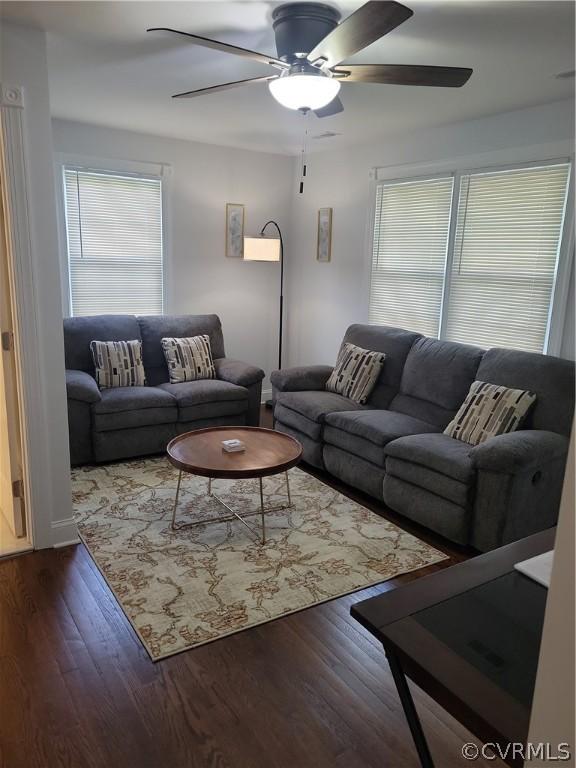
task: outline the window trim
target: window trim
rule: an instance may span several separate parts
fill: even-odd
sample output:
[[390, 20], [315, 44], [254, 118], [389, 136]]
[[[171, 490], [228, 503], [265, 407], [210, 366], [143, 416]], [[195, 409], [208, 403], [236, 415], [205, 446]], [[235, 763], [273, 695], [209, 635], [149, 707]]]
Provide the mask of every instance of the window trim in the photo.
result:
[[450, 161], [371, 168], [369, 185], [370, 203], [367, 221], [366, 258], [365, 262], [366, 276], [366, 321], [368, 321], [371, 288], [373, 236], [376, 213], [376, 188], [381, 183], [391, 184], [442, 177], [453, 174], [454, 182], [441, 308], [438, 337], [442, 339], [445, 332], [450, 288], [449, 276], [452, 263], [457, 222], [457, 212], [461, 179], [465, 174], [519, 169], [569, 163], [570, 168], [562, 230], [560, 239], [543, 353], [556, 356], [560, 355], [569, 297], [572, 269], [576, 267], [574, 254], [575, 238], [574, 204], [575, 188], [575, 159], [571, 144], [566, 141], [554, 144], [469, 156], [458, 157]]
[[170, 223], [172, 188], [172, 167], [168, 164], [112, 159], [64, 153], [55, 153], [55, 174], [57, 210], [57, 222], [60, 259], [62, 307], [63, 317], [67, 318], [71, 316], [71, 293], [68, 254], [64, 176], [65, 169], [69, 168], [86, 171], [92, 171], [103, 174], [129, 176], [146, 179], [161, 179], [162, 266], [162, 302], [164, 314], [169, 314], [172, 306], [172, 247]]

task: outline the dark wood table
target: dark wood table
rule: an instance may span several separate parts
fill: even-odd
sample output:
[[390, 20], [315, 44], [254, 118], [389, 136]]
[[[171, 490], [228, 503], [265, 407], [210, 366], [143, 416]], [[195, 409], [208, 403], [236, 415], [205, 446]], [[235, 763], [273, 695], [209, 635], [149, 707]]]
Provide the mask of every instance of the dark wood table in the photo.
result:
[[[352, 616], [382, 642], [415, 745], [423, 768], [433, 768], [433, 762], [407, 682], [407, 676], [484, 743], [498, 745], [503, 755], [508, 744], [526, 744], [547, 593], [547, 589], [514, 569], [516, 563], [553, 549], [555, 532], [553, 528], [476, 557], [376, 597], [355, 604], [351, 609]], [[522, 765], [523, 761], [509, 749], [505, 761], [511, 765]]]
[[[291, 501], [288, 470], [299, 463], [302, 453], [302, 446], [297, 440], [283, 433], [259, 427], [213, 427], [185, 433], [174, 438], [167, 446], [167, 453], [170, 461], [179, 471], [177, 487], [172, 518], [172, 529], [176, 530], [209, 523], [237, 519], [255, 534], [254, 528], [244, 518], [257, 514], [261, 515], [261, 544], [266, 542], [265, 514], [290, 507]], [[176, 524], [176, 515], [183, 472], [208, 477], [208, 495], [216, 500], [231, 513], [228, 517], [218, 516], [189, 523]], [[232, 479], [259, 478], [260, 509], [241, 515], [212, 492], [212, 480], [219, 478]], [[262, 477], [285, 473], [288, 505], [265, 509]], [[246, 449], [241, 452], [226, 452], [221, 442], [232, 439], [242, 440]]]

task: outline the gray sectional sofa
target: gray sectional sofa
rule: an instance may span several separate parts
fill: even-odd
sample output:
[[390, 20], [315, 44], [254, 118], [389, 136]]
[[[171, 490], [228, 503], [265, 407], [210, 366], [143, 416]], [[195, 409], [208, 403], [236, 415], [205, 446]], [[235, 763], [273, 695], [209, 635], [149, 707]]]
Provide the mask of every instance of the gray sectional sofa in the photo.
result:
[[[225, 425], [258, 425], [261, 399], [261, 384], [264, 373], [261, 369], [236, 360], [226, 358], [221, 324], [217, 315], [166, 316], [102, 315], [98, 316], [69, 318], [64, 321], [64, 335], [71, 463], [75, 465], [126, 458], [161, 452], [176, 434], [208, 426]], [[99, 390], [95, 380], [90, 344], [91, 340], [112, 341], [128, 340], [141, 339], [147, 386], [114, 388]], [[189, 337], [202, 334], [209, 334], [217, 378], [174, 384], [169, 383], [169, 375], [161, 345], [161, 337]]]
[[[459, 544], [486, 551], [551, 526], [556, 523], [574, 408], [574, 363], [559, 358], [506, 349], [485, 349], [428, 338], [402, 329], [368, 325], [351, 325], [344, 341], [387, 354], [382, 373], [365, 407], [324, 389], [332, 366], [312, 366], [275, 371], [271, 377], [274, 390], [274, 427], [297, 438], [304, 445], [304, 461], [383, 501], [389, 508]], [[474, 379], [537, 393], [537, 401], [521, 430], [493, 438], [475, 447], [442, 434], [465, 398]]]

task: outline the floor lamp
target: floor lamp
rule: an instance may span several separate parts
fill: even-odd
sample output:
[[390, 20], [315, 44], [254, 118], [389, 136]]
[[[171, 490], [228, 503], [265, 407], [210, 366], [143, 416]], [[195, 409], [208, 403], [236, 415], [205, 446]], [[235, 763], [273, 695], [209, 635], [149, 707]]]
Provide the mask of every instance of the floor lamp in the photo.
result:
[[[278, 368], [281, 369], [282, 365], [283, 310], [283, 276], [284, 272], [283, 243], [281, 231], [279, 226], [276, 221], [269, 219], [261, 229], [258, 237], [244, 237], [244, 260], [255, 261], [280, 262], [280, 284], [279, 317], [278, 362]], [[265, 230], [270, 225], [274, 226], [278, 234], [278, 238], [265, 237]], [[271, 408], [273, 404], [272, 399], [266, 401], [266, 406]]]

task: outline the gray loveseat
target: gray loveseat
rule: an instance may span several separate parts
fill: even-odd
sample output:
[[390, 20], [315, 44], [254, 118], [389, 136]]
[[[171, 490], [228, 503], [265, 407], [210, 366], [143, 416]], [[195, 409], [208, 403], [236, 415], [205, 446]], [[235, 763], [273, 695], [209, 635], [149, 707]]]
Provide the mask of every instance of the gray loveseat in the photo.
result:
[[[261, 384], [264, 373], [261, 369], [226, 357], [220, 319], [215, 315], [181, 316], [155, 316], [103, 315], [99, 316], [68, 318], [64, 322], [64, 335], [71, 463], [75, 465], [126, 458], [161, 452], [176, 434], [208, 426], [225, 425], [258, 425], [261, 396]], [[99, 390], [95, 380], [90, 344], [91, 340], [114, 341], [141, 339], [147, 386], [114, 388]], [[174, 384], [169, 383], [169, 375], [161, 345], [161, 337], [189, 337], [202, 334], [209, 334], [217, 378]]]
[[[459, 544], [486, 551], [551, 526], [556, 523], [574, 408], [574, 363], [559, 358], [506, 349], [483, 350], [472, 346], [436, 340], [403, 329], [368, 325], [351, 325], [344, 339], [361, 347], [387, 353], [382, 373], [365, 407], [324, 389], [333, 367], [316, 365], [273, 372], [275, 427], [301, 440], [306, 462], [385, 502], [389, 508]], [[521, 431], [498, 436], [476, 447], [441, 434], [464, 400], [474, 380], [535, 391], [538, 399]]]

